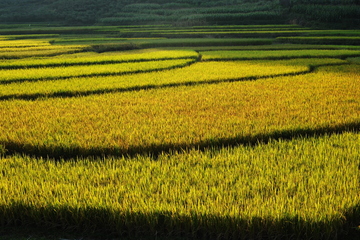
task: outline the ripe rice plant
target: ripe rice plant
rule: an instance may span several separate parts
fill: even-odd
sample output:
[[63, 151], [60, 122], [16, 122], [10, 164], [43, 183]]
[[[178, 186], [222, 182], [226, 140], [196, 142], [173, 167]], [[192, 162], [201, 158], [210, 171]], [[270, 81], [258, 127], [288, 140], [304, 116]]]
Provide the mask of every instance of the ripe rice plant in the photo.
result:
[[[0, 102], [0, 239], [7, 238], [8, 229], [21, 232], [24, 227], [36, 235], [37, 229], [45, 229], [52, 234], [57, 231], [72, 237], [58, 237], [69, 239], [119, 239], [312, 239], [317, 240], [358, 238], [360, 230], [359, 158], [360, 154], [360, 83], [359, 46], [279, 44], [273, 41], [276, 34], [316, 34], [313, 30], [290, 25], [278, 26], [259, 26], [173, 28], [169, 26], [71, 27], [50, 29], [55, 33], [65, 32], [77, 35], [58, 36], [62, 39], [86, 39], [79, 32], [93, 33], [99, 37], [109, 31], [132, 35], [191, 32], [205, 33], [217, 32], [227, 36], [233, 32], [271, 36], [271, 39], [132, 39], [130, 48], [160, 47], [156, 49], [146, 49], [116, 52], [122, 43], [90, 45], [50, 45], [46, 39], [16, 40], [0, 37]], [[340, 35], [354, 36], [358, 33], [338, 31]], [[8, 30], [33, 31], [25, 28]], [[330, 34], [327, 30], [318, 34]], [[3, 42], [18, 44], [10, 46]]]
[[259, 144], [255, 146], [238, 146], [233, 148], [209, 149], [202, 152], [194, 150], [188, 152], [159, 155], [157, 159], [147, 156], [127, 158], [80, 159], [56, 162], [50, 159], [36, 159], [26, 156], [0, 157], [0, 171], [3, 175], [0, 179], [0, 225], [27, 225], [51, 231], [61, 230], [66, 233], [76, 228], [76, 233], [83, 237], [90, 237], [95, 233], [107, 238], [128, 237], [132, 239], [144, 237], [177, 237], [213, 239], [221, 236], [225, 238], [250, 239], [276, 238], [280, 236], [287, 239], [331, 239], [335, 233], [341, 240], [348, 233], [354, 233], [359, 219], [359, 163], [360, 135], [356, 133], [345, 133], [337, 135], [294, 139], [290, 141], [272, 141], [267, 144]]
[[84, 46], [81, 46], [74, 45], [70, 46], [62, 47], [54, 46], [50, 47], [40, 48], [35, 47], [34, 49], [30, 48], [16, 49], [18, 48], [11, 48], [11, 49], [7, 47], [2, 49], [0, 47], [0, 58], [3, 59], [16, 59], [33, 57], [54, 56], [63, 54], [67, 54], [80, 52], [84, 51]]

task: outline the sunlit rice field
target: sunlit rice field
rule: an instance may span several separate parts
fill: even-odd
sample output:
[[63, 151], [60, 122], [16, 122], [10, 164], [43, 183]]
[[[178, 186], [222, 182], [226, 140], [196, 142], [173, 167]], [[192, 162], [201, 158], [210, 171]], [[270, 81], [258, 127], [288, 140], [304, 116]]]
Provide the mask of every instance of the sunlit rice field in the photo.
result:
[[[360, 87], [359, 49], [330, 46], [271, 45], [264, 47], [221, 47], [215, 40], [212, 52], [210, 40], [204, 40], [205, 46], [201, 51], [200, 41], [195, 39], [194, 48], [168, 49], [154, 48], [99, 53], [90, 51], [91, 47], [67, 45], [62, 48], [40, 39], [8, 40], [0, 38], [0, 185], [0, 231], [28, 229], [35, 234], [39, 229], [70, 234], [76, 239], [115, 238], [146, 239], [358, 239], [360, 220]], [[10, 47], [3, 42], [13, 41]], [[47, 51], [64, 51], [51, 54]]]

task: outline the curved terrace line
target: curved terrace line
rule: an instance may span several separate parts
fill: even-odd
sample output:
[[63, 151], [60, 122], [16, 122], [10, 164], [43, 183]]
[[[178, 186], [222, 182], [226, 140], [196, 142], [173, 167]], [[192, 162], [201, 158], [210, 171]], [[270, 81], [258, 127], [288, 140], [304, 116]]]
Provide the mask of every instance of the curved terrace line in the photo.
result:
[[6, 85], [14, 83], [31, 82], [46, 81], [57, 80], [61, 80], [73, 78], [90, 77], [97, 77], [114, 76], [118, 76], [131, 74], [144, 73], [169, 70], [179, 68], [187, 67], [199, 61], [199, 58], [195, 58], [197, 59], [192, 59], [192, 61], [187, 62], [184, 64], [173, 65], [168, 67], [157, 68], [146, 70], [141, 70], [141, 69], [133, 71], [116, 72], [100, 73], [86, 74], [70, 76], [66, 76], [48, 77], [33, 79], [24, 79], [4, 80], [0, 80], [0, 85]]
[[147, 146], [135, 145], [124, 148], [114, 146], [107, 148], [96, 147], [86, 148], [78, 146], [67, 147], [65, 146], [44, 146], [34, 145], [30, 143], [22, 143], [10, 141], [4, 141], [0, 142], [0, 146], [2, 145], [5, 149], [5, 154], [9, 155], [16, 154], [24, 154], [36, 157], [49, 158], [57, 160], [68, 160], [80, 157], [92, 157], [117, 156], [125, 156], [132, 157], [140, 154], [145, 155], [150, 155], [156, 160], [159, 155], [165, 153], [170, 153], [192, 149], [196, 149], [202, 151], [211, 148], [235, 147], [240, 145], [255, 146], [259, 144], [266, 144], [273, 140], [290, 140], [307, 137], [318, 137], [326, 135], [338, 134], [345, 132], [360, 132], [360, 122], [358, 121], [348, 123], [335, 126], [327, 126], [316, 128], [304, 128], [281, 130], [274, 131], [266, 134], [245, 135], [241, 135], [231, 138], [227, 138], [209, 139], [191, 144], [186, 143], [176, 144], [172, 143], [156, 144], [148, 144]]
[[122, 88], [102, 89], [87, 91], [61, 91], [50, 93], [21, 94], [6, 95], [0, 96], [0, 101], [19, 100], [31, 101], [40, 99], [55, 98], [68, 98], [84, 96], [98, 95], [110, 93], [117, 93], [137, 91], [144, 90], [161, 89], [177, 87], [184, 86], [194, 86], [206, 84], [219, 84], [229, 82], [254, 81], [262, 79], [289, 76], [305, 75], [314, 72], [315, 68], [326, 66], [335, 66], [346, 65], [350, 63], [335, 63], [333, 64], [325, 64], [314, 66], [310, 65], [308, 70], [290, 73], [277, 74], [260, 76], [253, 76], [238, 78], [218, 80], [192, 81], [188, 82], [176, 83], [172, 83], [157, 85], [151, 84], [139, 86], [126, 87]]
[[13, 66], [0, 65], [0, 70], [11, 70], [20, 69], [39, 68], [62, 67], [71, 66], [78, 66], [99, 65], [109, 64], [128, 63], [144, 62], [161, 61], [172, 60], [193, 59], [198, 61], [199, 57], [180, 57], [176, 58], [170, 57], [163, 57], [165, 58], [143, 59], [119, 60], [109, 60], [89, 62], [73, 62], [75, 63], [64, 62], [58, 63], [48, 64], [20, 65], [11, 65]]

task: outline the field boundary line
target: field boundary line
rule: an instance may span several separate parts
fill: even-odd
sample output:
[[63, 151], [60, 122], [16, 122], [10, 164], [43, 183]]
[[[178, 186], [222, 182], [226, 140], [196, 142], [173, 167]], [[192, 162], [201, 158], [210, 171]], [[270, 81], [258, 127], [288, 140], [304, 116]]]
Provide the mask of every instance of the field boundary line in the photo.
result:
[[195, 149], [199, 151], [203, 151], [207, 149], [212, 149], [228, 147], [235, 147], [240, 145], [249, 146], [256, 146], [260, 144], [267, 144], [271, 141], [286, 140], [291, 140], [299, 138], [318, 137], [328, 135], [338, 134], [346, 132], [360, 132], [360, 121], [356, 121], [334, 126], [321, 126], [312, 129], [308, 127], [293, 129], [276, 130], [266, 134], [244, 135], [228, 138], [208, 139], [193, 144], [180, 143], [150, 144], [145, 147], [135, 145], [126, 149], [110, 147], [108, 148], [99, 147], [83, 148], [79, 146], [74, 147], [52, 146], [47, 147], [45, 146], [33, 145], [29, 143], [21, 143], [9, 141], [0, 141], [0, 146], [2, 145], [5, 149], [5, 155], [8, 156], [16, 154], [23, 154], [47, 159], [62, 160], [68, 160], [81, 157], [112, 157], [116, 156], [127, 157], [133, 157], [139, 155], [150, 155], [156, 160], [159, 155], [166, 153], [182, 152]]
[[120, 60], [111, 60], [105, 61], [107, 60], [96, 62], [85, 62], [71, 63], [65, 62], [61, 63], [49, 64], [40, 65], [42, 64], [32, 65], [19, 65], [7, 66], [5, 65], [1, 66], [0, 64], [0, 70], [11, 70], [19, 69], [40, 68], [45, 68], [58, 67], [77, 66], [98, 65], [113, 64], [126, 63], [130, 63], [145, 62], [173, 60], [179, 60], [194, 59], [196, 60], [200, 58], [198, 57], [185, 57], [173, 58], [168, 58], [148, 59]]
[[73, 76], [69, 76], [49, 77], [33, 79], [24, 79], [4, 80], [0, 80], [0, 85], [8, 85], [14, 83], [31, 82], [46, 81], [59, 80], [63, 80], [72, 78], [93, 77], [97, 77], [116, 76], [127, 75], [132, 74], [147, 73], [151, 72], [164, 71], [173, 69], [182, 68], [190, 66], [195, 63], [198, 62], [198, 58], [197, 58], [184, 64], [172, 65], [174, 66], [160, 68], [156, 68], [148, 70], [127, 71], [115, 73], [117, 72], [100, 73], [86, 74], [85, 74]]

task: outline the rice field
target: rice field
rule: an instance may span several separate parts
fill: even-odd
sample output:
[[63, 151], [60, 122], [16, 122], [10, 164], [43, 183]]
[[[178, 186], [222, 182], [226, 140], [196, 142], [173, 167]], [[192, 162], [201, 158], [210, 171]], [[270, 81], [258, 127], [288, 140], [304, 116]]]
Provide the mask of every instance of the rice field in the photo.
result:
[[[0, 39], [0, 132], [0, 238], [8, 232], [31, 232], [37, 236], [47, 229], [45, 234], [59, 233], [55, 239], [245, 239], [357, 239], [360, 235], [360, 87], [359, 49], [355, 46], [305, 45], [280, 44], [274, 37], [274, 44], [245, 46], [210, 40], [186, 39], [182, 46], [180, 40], [156, 40], [156, 48], [148, 46], [137, 50], [96, 52], [88, 45], [67, 45], [50, 44], [49, 40], [32, 38], [12, 40], [5, 37]], [[277, 26], [256, 26], [260, 32]], [[280, 26], [282, 30], [296, 26]]]

